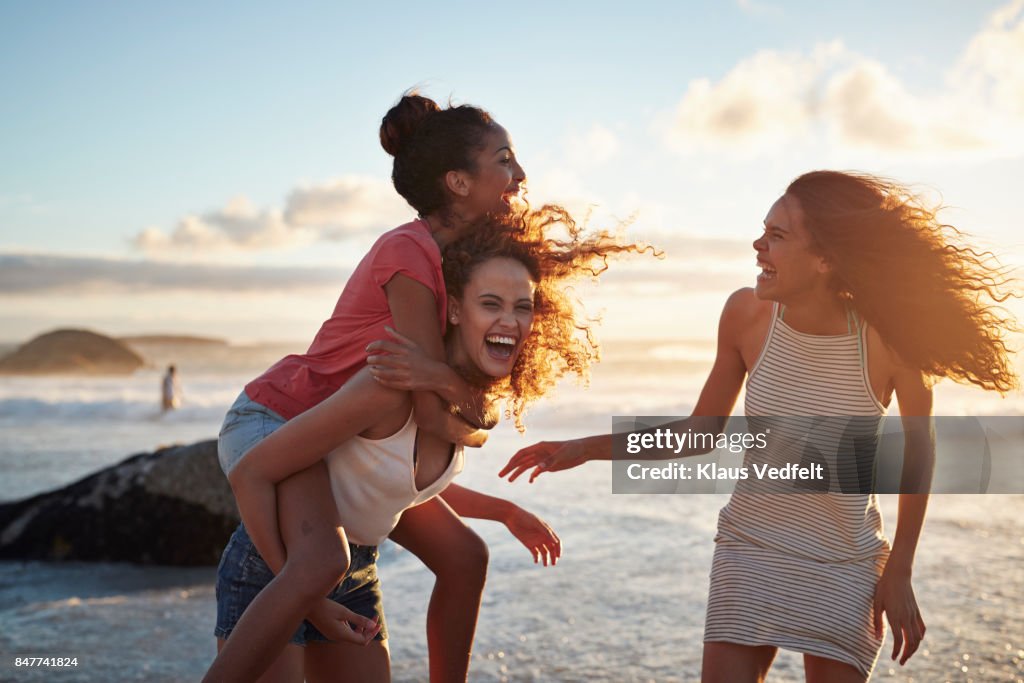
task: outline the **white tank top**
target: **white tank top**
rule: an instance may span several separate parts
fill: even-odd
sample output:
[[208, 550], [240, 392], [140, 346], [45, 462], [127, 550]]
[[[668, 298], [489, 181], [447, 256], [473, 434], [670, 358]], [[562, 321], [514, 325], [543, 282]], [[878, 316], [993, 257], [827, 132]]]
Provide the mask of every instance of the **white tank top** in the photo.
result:
[[382, 439], [371, 439], [355, 436], [329, 453], [326, 459], [333, 494], [342, 524], [350, 542], [362, 545], [379, 545], [396, 526], [403, 511], [432, 498], [445, 488], [463, 468], [463, 447], [456, 446], [448, 467], [436, 481], [421, 491], [416, 489], [413, 459], [417, 429], [411, 411], [404, 427], [392, 435]]

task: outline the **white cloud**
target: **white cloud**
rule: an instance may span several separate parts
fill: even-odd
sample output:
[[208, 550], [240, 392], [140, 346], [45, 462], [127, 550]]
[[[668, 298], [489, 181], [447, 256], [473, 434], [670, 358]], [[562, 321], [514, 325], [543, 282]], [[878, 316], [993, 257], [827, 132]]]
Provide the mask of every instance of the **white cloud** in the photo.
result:
[[412, 209], [395, 191], [390, 182], [370, 177], [347, 176], [316, 185], [304, 185], [293, 190], [288, 197], [284, 214], [285, 221], [291, 226], [319, 228], [321, 237], [328, 239], [338, 239], [374, 232], [399, 225], [409, 220]]
[[818, 114], [820, 80], [829, 67], [849, 57], [841, 42], [819, 45], [811, 55], [762, 51], [739, 63], [718, 84], [706, 79], [692, 80], [667, 125], [668, 140], [676, 148], [686, 152], [725, 146], [751, 154], [778, 146], [796, 131], [806, 129]]
[[153, 255], [241, 250], [255, 250], [300, 246], [321, 240], [336, 240], [376, 233], [409, 220], [413, 212], [395, 192], [388, 181], [363, 176], [346, 176], [319, 184], [303, 184], [289, 192], [284, 209], [255, 207], [244, 195], [233, 198], [222, 208], [199, 215], [190, 214], [180, 219], [172, 231], [166, 232], [156, 227], [148, 227], [130, 240], [136, 248]]
[[668, 255], [682, 262], [697, 263], [704, 265], [735, 267], [754, 264], [754, 251], [751, 245], [753, 240], [706, 236], [674, 232], [670, 233], [651, 234], [649, 240]]
[[943, 156], [1002, 157], [1024, 153], [1024, 0], [1016, 0], [993, 14], [984, 28], [973, 37], [945, 79], [944, 87], [928, 92], [915, 92], [881, 63], [851, 51], [837, 41], [819, 45], [809, 54], [762, 51], [740, 62], [720, 80], [700, 79], [690, 82], [674, 112], [663, 116], [657, 124], [671, 145], [684, 153], [726, 150], [740, 156], [752, 156], [796, 144], [827, 143], [838, 149], [880, 151], [895, 156]]
[[254, 250], [293, 245], [308, 241], [310, 237], [299, 230], [292, 229], [283, 219], [280, 211], [270, 209], [258, 210], [245, 196], [237, 196], [229, 201], [223, 208], [198, 215], [188, 215], [179, 220], [173, 231], [168, 234], [155, 227], [146, 228], [132, 240], [133, 245], [147, 253], [160, 254], [169, 251], [206, 252], [236, 249]]
[[992, 113], [999, 117], [1014, 120], [1018, 123], [1024, 118], [1024, 0], [1016, 0], [992, 14], [986, 27], [972, 39], [951, 76], [951, 85], [962, 89], [969, 98], [981, 98], [992, 105]]
[[530, 203], [535, 206], [551, 202], [557, 203], [566, 207], [575, 214], [583, 211], [594, 202], [594, 196], [586, 191], [584, 183], [578, 173], [564, 166], [550, 166], [544, 168], [528, 180], [530, 189], [528, 196]]
[[150, 260], [128, 260], [91, 257], [75, 257], [40, 254], [0, 254], [0, 296], [60, 293], [90, 294], [109, 293], [136, 293], [157, 291], [258, 292], [301, 290], [312, 288], [338, 288], [347, 278], [348, 273], [337, 268], [230, 266], [219, 264], [184, 264]]
[[567, 137], [564, 147], [566, 159], [572, 164], [587, 167], [597, 164], [603, 164], [610, 160], [619, 152], [620, 144], [617, 136], [609, 129], [599, 124], [595, 123], [584, 133], [573, 131]]
[[597, 210], [601, 215], [599, 219], [605, 223], [616, 220], [615, 216], [608, 214], [612, 209], [606, 199], [593, 190], [593, 181], [600, 182], [619, 170], [607, 163], [619, 157], [624, 148], [619, 136], [608, 127], [596, 122], [584, 130], [574, 128], [563, 134], [560, 146], [530, 163], [529, 183], [530, 191], [528, 197], [531, 204], [537, 206], [546, 203], [555, 203], [568, 209], [574, 217], [583, 218]]

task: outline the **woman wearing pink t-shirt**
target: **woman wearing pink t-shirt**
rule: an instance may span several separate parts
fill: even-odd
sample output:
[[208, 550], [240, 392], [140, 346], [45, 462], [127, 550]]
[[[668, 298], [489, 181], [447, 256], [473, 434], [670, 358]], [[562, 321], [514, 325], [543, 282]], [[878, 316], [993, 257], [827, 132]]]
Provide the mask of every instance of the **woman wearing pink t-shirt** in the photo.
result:
[[[488, 413], [480, 396], [443, 361], [442, 333], [446, 322], [446, 301], [439, 250], [480, 217], [508, 212], [525, 179], [506, 131], [481, 109], [465, 105], [443, 109], [427, 98], [408, 93], [382, 119], [381, 146], [394, 157], [393, 180], [397, 190], [419, 214], [418, 219], [384, 234], [352, 274], [333, 312], [305, 354], [287, 356], [250, 384], [227, 415], [220, 439], [221, 464], [226, 472], [275, 429], [330, 397], [366, 364], [367, 344], [387, 336], [385, 326], [393, 327], [435, 360], [430, 384], [439, 390], [413, 392], [414, 417], [417, 427], [449, 442], [479, 447], [487, 437], [479, 428], [493, 426], [497, 416]], [[432, 680], [464, 680], [486, 571], [487, 549], [483, 541], [462, 523], [455, 511], [500, 517], [495, 501], [459, 488], [444, 501], [437, 497], [406, 512], [391, 537], [419, 556], [437, 577], [427, 621]], [[323, 597], [338, 583], [350, 565], [350, 550], [336, 522], [336, 509], [325, 465], [322, 461], [278, 484], [269, 498], [238, 497], [243, 518], [262, 521], [246, 524], [253, 543], [277, 577], [258, 597], [272, 610], [286, 612], [305, 599], [288, 586]], [[230, 680], [260, 675], [291, 635], [277, 623], [245, 617], [233, 629], [231, 640], [220, 640], [218, 656], [206, 679]], [[378, 624], [324, 598], [307, 617], [327, 638], [365, 644], [377, 636]], [[557, 538], [543, 522], [514, 506], [501, 505], [500, 516], [537, 559], [554, 562], [560, 551]], [[376, 379], [388, 388], [410, 389], [406, 374], [379, 368]]]

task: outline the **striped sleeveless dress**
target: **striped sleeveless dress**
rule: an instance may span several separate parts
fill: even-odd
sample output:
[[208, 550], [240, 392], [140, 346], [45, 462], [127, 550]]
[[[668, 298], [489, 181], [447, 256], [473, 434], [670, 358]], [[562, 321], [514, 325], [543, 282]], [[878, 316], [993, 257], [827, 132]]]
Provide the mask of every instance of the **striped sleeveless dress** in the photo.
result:
[[[874, 635], [872, 616], [874, 591], [889, 551], [875, 494], [835, 493], [835, 485], [826, 493], [765, 493], [764, 483], [741, 479], [727, 505], [720, 511], [712, 569], [704, 637], [705, 642], [727, 642], [753, 646], [770, 645], [848, 663], [869, 676], [883, 642]], [[847, 334], [834, 336], [807, 335], [790, 328], [783, 320], [784, 311], [776, 304], [761, 355], [746, 382], [745, 414], [752, 425], [759, 416], [795, 416], [772, 421], [771, 433], [789, 428], [814, 441], [834, 472], [844, 468], [842, 444], [852, 422], [864, 438], [876, 438], [884, 409], [872, 392], [867, 374], [865, 326], [849, 311]], [[757, 455], [756, 463], [771, 460], [773, 439]], [[744, 464], [750, 467], [754, 453], [747, 451]]]

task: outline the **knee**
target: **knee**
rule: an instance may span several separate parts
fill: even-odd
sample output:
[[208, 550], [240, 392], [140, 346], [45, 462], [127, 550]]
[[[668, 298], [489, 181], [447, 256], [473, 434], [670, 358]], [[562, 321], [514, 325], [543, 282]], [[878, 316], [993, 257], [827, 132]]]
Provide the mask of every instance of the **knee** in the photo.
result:
[[489, 562], [489, 547], [483, 539], [474, 533], [472, 536], [472, 541], [468, 544], [466, 555], [467, 571], [476, 572], [482, 576], [486, 575]]
[[451, 578], [463, 583], [478, 583], [482, 585], [486, 577], [489, 560], [489, 549], [485, 541], [473, 531], [467, 529], [467, 533], [460, 539], [458, 551], [449, 556], [443, 566], [439, 567], [436, 573], [438, 579]]
[[346, 575], [350, 562], [349, 548], [344, 534], [338, 529], [333, 529], [328, 533], [305, 537], [300, 547], [287, 549], [288, 554], [286, 569], [296, 585], [312, 598], [323, 597], [335, 587]]

